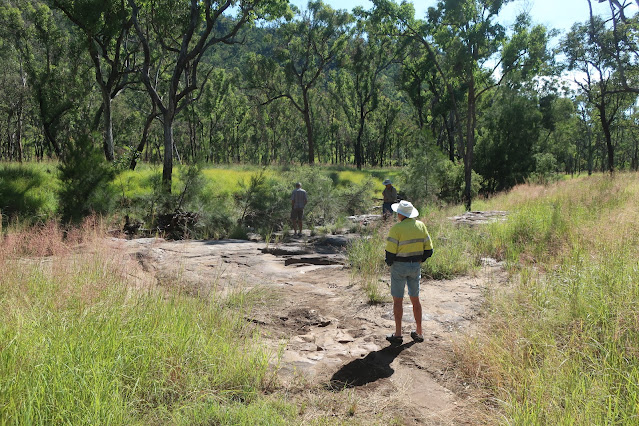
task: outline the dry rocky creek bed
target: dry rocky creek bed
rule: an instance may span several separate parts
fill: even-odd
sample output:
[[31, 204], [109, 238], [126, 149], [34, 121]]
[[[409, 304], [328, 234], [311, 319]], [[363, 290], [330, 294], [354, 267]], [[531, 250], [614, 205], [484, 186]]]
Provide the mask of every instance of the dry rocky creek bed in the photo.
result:
[[[409, 300], [405, 299], [403, 320], [404, 342], [399, 346], [391, 346], [384, 338], [394, 327], [391, 301], [375, 305], [369, 304], [363, 289], [351, 275], [345, 251], [349, 240], [358, 235], [347, 234], [333, 236], [286, 239], [278, 244], [237, 240], [213, 240], [169, 241], [157, 238], [135, 239], [110, 239], [113, 246], [130, 254], [144, 270], [159, 282], [179, 282], [187, 290], [200, 295], [259, 287], [268, 295], [267, 302], [259, 304], [245, 318], [259, 329], [264, 341], [273, 351], [273, 367], [277, 374], [275, 392], [301, 407], [300, 424], [329, 417], [355, 424], [408, 424], [451, 425], [480, 424], [486, 422], [485, 410], [478, 400], [479, 390], [468, 384], [456, 369], [453, 348], [457, 340], [471, 333], [479, 321], [483, 299], [487, 292], [498, 291], [507, 285], [507, 275], [500, 264], [488, 259], [476, 274], [449, 280], [422, 279], [420, 296], [423, 308], [424, 343], [414, 343], [408, 335], [414, 324]], [[383, 292], [389, 292], [387, 273], [380, 283]]]

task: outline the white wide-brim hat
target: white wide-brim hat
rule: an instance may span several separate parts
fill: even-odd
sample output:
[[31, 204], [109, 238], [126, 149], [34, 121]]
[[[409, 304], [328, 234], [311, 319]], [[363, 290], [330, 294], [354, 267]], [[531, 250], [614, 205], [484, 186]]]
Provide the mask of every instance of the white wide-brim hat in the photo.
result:
[[418, 211], [409, 201], [403, 200], [398, 203], [391, 204], [391, 209], [396, 212], [408, 218], [413, 218], [419, 215]]

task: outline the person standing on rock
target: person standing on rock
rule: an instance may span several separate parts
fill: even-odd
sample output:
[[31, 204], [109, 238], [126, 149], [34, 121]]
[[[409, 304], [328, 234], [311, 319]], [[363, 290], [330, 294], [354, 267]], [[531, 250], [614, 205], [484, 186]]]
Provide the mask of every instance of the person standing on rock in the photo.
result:
[[433, 248], [431, 239], [426, 226], [423, 222], [415, 219], [419, 214], [417, 209], [408, 201], [403, 200], [398, 203], [391, 204], [392, 211], [397, 212], [399, 222], [392, 226], [387, 237], [385, 263], [390, 266], [391, 280], [391, 295], [393, 299], [393, 311], [395, 323], [395, 332], [386, 336], [386, 340], [394, 344], [399, 344], [403, 341], [402, 332], [402, 325], [404, 289], [408, 286], [408, 293], [412, 306], [417, 329], [411, 331], [410, 335], [413, 340], [419, 342], [423, 342], [422, 327], [422, 310], [419, 295], [421, 272], [421, 263], [433, 255]]
[[[294, 233], [300, 236], [302, 235], [302, 229], [303, 211], [306, 204], [308, 200], [306, 191], [302, 187], [301, 183], [297, 182], [295, 186], [295, 190], [292, 191], [291, 198], [292, 207], [291, 214], [291, 220]], [[299, 229], [299, 232], [296, 230]]]
[[393, 187], [391, 179], [385, 179], [382, 184], [386, 186], [382, 193], [383, 197], [382, 216], [384, 220], [391, 216], [392, 212], [391, 205], [397, 201], [397, 191], [395, 187]]

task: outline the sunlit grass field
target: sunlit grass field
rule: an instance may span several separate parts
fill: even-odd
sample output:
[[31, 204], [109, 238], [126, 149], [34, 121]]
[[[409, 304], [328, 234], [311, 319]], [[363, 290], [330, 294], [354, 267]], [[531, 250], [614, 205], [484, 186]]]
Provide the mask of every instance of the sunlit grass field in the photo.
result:
[[0, 424], [266, 424], [284, 424], [296, 411], [288, 403], [262, 396], [274, 380], [268, 362], [277, 355], [262, 348], [256, 330], [242, 317], [250, 305], [251, 293], [238, 293], [223, 299], [214, 294], [195, 296], [180, 293], [179, 279], [158, 287], [147, 281], [127, 256], [104, 245], [100, 224], [90, 223], [66, 236], [55, 224], [50, 223], [42, 228], [12, 232], [5, 236], [0, 247]]
[[488, 390], [490, 405], [497, 403], [508, 424], [637, 424], [639, 413], [639, 223], [636, 219], [639, 202], [639, 175], [619, 172], [614, 178], [602, 175], [565, 180], [549, 186], [521, 185], [504, 195], [474, 205], [479, 210], [506, 210], [510, 212], [508, 221], [487, 227], [481, 240], [475, 244], [475, 253], [494, 256], [507, 262], [513, 278], [513, 286], [510, 291], [492, 295], [485, 308], [487, 316], [483, 332], [458, 347], [457, 355], [460, 364], [471, 378]]
[[57, 207], [56, 192], [59, 186], [57, 178], [57, 163], [45, 162], [22, 165], [12, 163], [0, 163], [0, 212], [6, 215], [21, 214], [45, 220], [55, 214]]
[[[232, 193], [240, 189], [241, 183], [247, 184], [251, 177], [258, 172], [264, 170], [267, 176], [278, 177], [285, 173], [294, 174], [295, 168], [262, 167], [246, 165], [247, 166], [203, 166], [201, 170], [209, 185], [213, 191], [221, 191]], [[326, 166], [315, 166], [320, 173], [326, 173], [333, 180], [335, 185], [361, 184], [365, 180], [371, 176], [374, 180], [375, 184], [371, 191], [380, 192], [384, 189], [383, 180], [387, 178], [396, 179], [401, 173], [400, 169], [377, 170], [373, 169], [366, 169], [358, 170], [348, 167]], [[117, 187], [123, 188], [127, 197], [151, 192], [151, 181], [153, 177], [161, 175], [162, 171], [160, 166], [155, 167], [141, 164], [135, 171], [125, 171], [120, 173], [113, 184]], [[174, 171], [174, 189], [178, 188], [180, 181], [180, 169], [176, 167]], [[292, 187], [295, 182], [291, 182]]]

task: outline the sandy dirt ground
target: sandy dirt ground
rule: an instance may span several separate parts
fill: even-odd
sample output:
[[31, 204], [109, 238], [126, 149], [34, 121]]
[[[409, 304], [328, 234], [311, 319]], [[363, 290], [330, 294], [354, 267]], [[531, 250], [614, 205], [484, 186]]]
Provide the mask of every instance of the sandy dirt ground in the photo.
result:
[[[390, 424], [463, 425], [489, 423], [485, 408], [478, 400], [479, 391], [465, 381], [456, 369], [453, 349], [458, 341], [471, 333], [480, 319], [482, 302], [488, 291], [498, 291], [506, 286], [507, 276], [501, 265], [488, 259], [476, 274], [449, 280], [422, 280], [420, 297], [423, 308], [424, 343], [413, 342], [408, 333], [415, 327], [409, 299], [405, 298], [403, 324], [404, 339], [402, 345], [389, 345], [384, 336], [394, 330], [390, 293], [386, 303], [370, 305], [361, 287], [351, 275], [345, 251], [348, 241], [357, 235], [318, 237], [305, 236], [276, 244], [235, 240], [197, 241], [168, 241], [161, 239], [111, 239], [112, 247], [128, 252], [158, 283], [177, 282], [187, 291], [200, 295], [260, 287], [268, 296], [267, 301], [256, 306], [246, 319], [255, 325], [274, 354], [272, 364], [277, 377], [274, 393], [296, 403], [300, 409], [300, 423], [332, 421], [356, 424]], [[389, 273], [380, 279], [381, 291], [389, 293]]]

